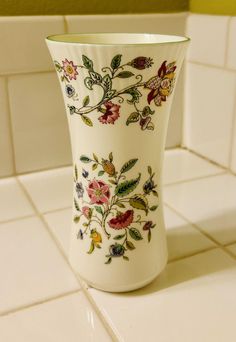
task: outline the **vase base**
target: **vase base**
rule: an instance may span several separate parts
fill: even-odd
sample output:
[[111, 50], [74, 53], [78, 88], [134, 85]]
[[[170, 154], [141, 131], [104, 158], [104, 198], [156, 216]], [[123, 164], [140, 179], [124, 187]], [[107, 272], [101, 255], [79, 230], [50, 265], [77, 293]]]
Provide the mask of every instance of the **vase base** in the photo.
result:
[[166, 263], [165, 262], [164, 266], [159, 272], [145, 280], [134, 284], [131, 284], [117, 287], [111, 286], [113, 287], [105, 286], [101, 286], [101, 285], [86, 279], [80, 275], [79, 275], [82, 280], [88, 285], [93, 288], [106, 292], [117, 292], [115, 293], [123, 292], [127, 292], [136, 290], [146, 286], [156, 279], [165, 268], [166, 267]]

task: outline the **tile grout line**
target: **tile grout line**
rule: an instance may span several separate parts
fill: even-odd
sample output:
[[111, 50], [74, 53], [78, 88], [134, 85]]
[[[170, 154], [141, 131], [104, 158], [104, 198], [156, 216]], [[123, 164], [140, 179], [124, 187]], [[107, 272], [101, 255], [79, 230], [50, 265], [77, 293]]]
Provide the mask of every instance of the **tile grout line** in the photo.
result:
[[19, 217], [6, 220], [0, 221], [0, 225], [5, 224], [11, 223], [16, 221], [20, 221], [26, 219], [36, 217], [36, 215], [34, 212], [33, 214], [25, 215], [26, 216], [21, 216]]
[[[233, 111], [232, 120], [232, 124], [230, 132], [230, 140], [229, 157], [229, 169], [233, 174], [233, 170], [231, 168], [233, 159], [234, 143], [234, 131], [236, 134], [236, 97], [234, 98]], [[236, 92], [236, 80], [235, 78], [235, 82], [234, 89]], [[236, 151], [235, 152], [236, 154]]]
[[170, 183], [163, 184], [163, 188], [168, 187], [176, 185], [183, 184], [196, 181], [217, 176], [219, 176], [227, 174], [227, 171], [222, 170], [222, 172], [212, 174], [203, 176], [201, 176], [193, 178], [180, 181], [178, 181]]
[[69, 291], [58, 295], [52, 296], [49, 297], [44, 299], [33, 302], [29, 304], [23, 305], [15, 308], [0, 312], [0, 317], [4, 317], [8, 315], [12, 314], [29, 309], [30, 308], [43, 304], [52, 302], [52, 301], [66, 297], [71, 295], [77, 293], [81, 292], [81, 289], [77, 289], [75, 290]]
[[[213, 250], [218, 248], [218, 246], [210, 246], [212, 247], [205, 248], [198, 251], [194, 252], [190, 254], [187, 254], [183, 256], [174, 258], [170, 260], [168, 260], [167, 264], [171, 264], [171, 263], [183, 260], [200, 254]], [[171, 209], [173, 210], [172, 207]]]
[[105, 329], [114, 342], [119, 342], [119, 340], [116, 335], [112, 328], [100, 310], [95, 302], [96, 301], [92, 301], [85, 286], [83, 286], [84, 282], [79, 276], [73, 269], [68, 260], [64, 252], [62, 247], [58, 242], [51, 231], [43, 215], [39, 212], [30, 195], [27, 191], [24, 186], [20, 181], [16, 175], [16, 179], [20, 187], [31, 204], [37, 216], [41, 221], [42, 222], [45, 229], [54, 243], [55, 243], [61, 255], [75, 277], [79, 286], [80, 286], [82, 291], [86, 297], [89, 301], [92, 307], [96, 313], [98, 317], [102, 323]]
[[228, 52], [229, 48], [229, 39], [230, 27], [231, 19], [232, 17], [230, 16], [227, 21], [226, 35], [225, 44], [224, 62], [224, 68], [227, 69]]
[[234, 69], [229, 67], [217, 65], [205, 63], [204, 62], [200, 62], [195, 60], [188, 59], [190, 60], [187, 60], [188, 63], [200, 66], [207, 67], [214, 69], [216, 69], [229, 72], [236, 73], [236, 69]]
[[13, 122], [12, 118], [10, 101], [9, 88], [9, 80], [7, 76], [4, 77], [5, 82], [6, 94], [7, 112], [8, 121], [9, 129], [9, 135], [11, 144], [12, 156], [13, 173], [15, 176], [16, 172], [16, 156], [14, 140], [13, 127]]
[[195, 223], [191, 222], [188, 218], [177, 210], [171, 205], [166, 202], [164, 202], [165, 205], [183, 219], [190, 224], [203, 235], [217, 245], [215, 246], [221, 249], [226, 253], [232, 257], [235, 261], [235, 255], [228, 250], [225, 246], [221, 244], [216, 240], [209, 234], [207, 233], [200, 227]]
[[25, 76], [37, 74], [54, 73], [55, 71], [52, 66], [52, 69], [44, 70], [27, 71], [11, 73], [12, 72], [2, 73], [1, 72], [0, 76], [5, 77], [10, 77], [21, 76]]
[[65, 15], [63, 15], [63, 20], [64, 30], [67, 35], [68, 32], [68, 23]]

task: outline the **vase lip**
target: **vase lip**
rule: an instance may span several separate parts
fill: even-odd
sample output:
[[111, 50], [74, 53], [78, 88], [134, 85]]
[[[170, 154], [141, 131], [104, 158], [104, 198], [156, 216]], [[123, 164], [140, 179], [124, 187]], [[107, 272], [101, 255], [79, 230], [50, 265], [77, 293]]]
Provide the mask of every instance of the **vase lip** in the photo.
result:
[[185, 36], [173, 35], [150, 33], [117, 33], [102, 32], [100, 33], [71, 33], [50, 35], [46, 37], [46, 41], [51, 42], [58, 44], [89, 45], [87, 46], [141, 46], [152, 45], [152, 46], [165, 44], [182, 43], [189, 42], [190, 38]]

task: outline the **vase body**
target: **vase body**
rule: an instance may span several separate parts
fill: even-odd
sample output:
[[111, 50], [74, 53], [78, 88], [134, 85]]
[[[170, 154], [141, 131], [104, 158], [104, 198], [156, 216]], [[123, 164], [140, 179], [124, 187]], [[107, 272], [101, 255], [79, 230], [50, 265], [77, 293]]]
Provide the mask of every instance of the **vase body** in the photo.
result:
[[73, 210], [69, 259], [74, 270], [91, 286], [107, 291], [117, 292], [133, 290], [149, 283], [162, 271], [167, 262], [167, 250], [162, 198], [162, 172], [164, 148], [171, 104], [187, 46], [187, 38], [142, 34], [93, 34], [81, 35], [49, 36], [46, 41], [56, 68], [64, 99], [69, 126], [74, 167]]

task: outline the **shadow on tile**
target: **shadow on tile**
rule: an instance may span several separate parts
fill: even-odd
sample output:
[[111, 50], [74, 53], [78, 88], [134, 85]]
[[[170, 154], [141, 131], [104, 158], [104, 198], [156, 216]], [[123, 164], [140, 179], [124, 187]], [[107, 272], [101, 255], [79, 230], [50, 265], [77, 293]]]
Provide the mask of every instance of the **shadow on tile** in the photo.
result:
[[157, 292], [164, 291], [169, 288], [174, 287], [178, 285], [183, 285], [189, 281], [206, 276], [221, 272], [225, 270], [236, 266], [235, 261], [229, 256], [221, 250], [217, 248], [215, 248], [210, 251], [206, 252], [187, 258], [168, 264], [164, 271], [150, 284], [138, 290], [120, 294], [116, 294], [119, 296], [139, 296], [146, 295]]

